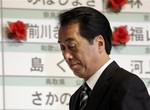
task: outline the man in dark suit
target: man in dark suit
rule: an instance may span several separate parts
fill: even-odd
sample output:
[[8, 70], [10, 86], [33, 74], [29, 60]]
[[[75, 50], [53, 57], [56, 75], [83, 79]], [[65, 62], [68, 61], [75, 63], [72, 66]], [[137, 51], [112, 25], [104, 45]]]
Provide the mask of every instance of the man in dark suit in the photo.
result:
[[[82, 85], [87, 85], [85, 90], [82, 90], [83, 86], [80, 87], [71, 97], [69, 106], [70, 110], [150, 110], [150, 98], [147, 90], [144, 84], [140, 78], [134, 74], [131, 73], [118, 66], [118, 64], [109, 57], [112, 45], [111, 42], [112, 37], [112, 33], [109, 22], [105, 16], [101, 13], [93, 8], [85, 7], [78, 7], [60, 14], [59, 18], [60, 22], [60, 25], [58, 43], [59, 43], [65, 60], [76, 76], [84, 79], [85, 83]], [[90, 91], [84, 91], [90, 89]], [[87, 95], [81, 95], [85, 93]]]

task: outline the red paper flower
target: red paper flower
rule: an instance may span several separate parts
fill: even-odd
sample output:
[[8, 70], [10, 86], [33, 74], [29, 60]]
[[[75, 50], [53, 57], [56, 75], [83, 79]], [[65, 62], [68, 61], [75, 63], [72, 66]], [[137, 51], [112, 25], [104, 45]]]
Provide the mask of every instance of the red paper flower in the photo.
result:
[[126, 28], [126, 26], [120, 26], [116, 28], [115, 29], [115, 30], [112, 34], [112, 44], [115, 45], [124, 44], [125, 45], [130, 39], [129, 33], [128, 32]]
[[119, 12], [122, 8], [127, 2], [127, 0], [108, 0], [108, 6], [111, 10], [115, 12]]
[[17, 41], [25, 40], [27, 35], [27, 24], [25, 24], [21, 21], [17, 20], [19, 21], [13, 22], [8, 22], [9, 27], [8, 28], [8, 38], [13, 39], [19, 40]]

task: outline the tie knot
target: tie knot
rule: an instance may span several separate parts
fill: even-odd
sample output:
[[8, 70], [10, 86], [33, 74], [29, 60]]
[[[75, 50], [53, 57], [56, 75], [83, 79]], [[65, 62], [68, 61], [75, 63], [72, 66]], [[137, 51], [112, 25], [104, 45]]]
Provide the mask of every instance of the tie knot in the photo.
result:
[[88, 94], [89, 94], [90, 90], [89, 86], [85, 83], [82, 85], [82, 91], [84, 91]]

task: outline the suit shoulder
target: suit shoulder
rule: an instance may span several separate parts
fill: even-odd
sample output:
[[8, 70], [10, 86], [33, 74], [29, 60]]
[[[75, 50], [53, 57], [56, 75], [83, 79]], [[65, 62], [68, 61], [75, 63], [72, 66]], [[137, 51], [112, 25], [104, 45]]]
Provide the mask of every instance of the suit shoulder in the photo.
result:
[[140, 79], [137, 75], [126, 70], [122, 68], [119, 68], [118, 71], [117, 70], [114, 76], [114, 78], [118, 78], [123, 80], [124, 79], [132, 78], [139, 79]]
[[122, 68], [118, 69], [118, 70], [115, 74], [112, 79], [113, 79], [112, 82], [114, 82], [118, 83], [118, 84], [123, 86], [126, 87], [134, 86], [135, 87], [142, 87], [146, 88], [146, 87], [144, 83], [141, 78], [137, 75], [126, 70]]

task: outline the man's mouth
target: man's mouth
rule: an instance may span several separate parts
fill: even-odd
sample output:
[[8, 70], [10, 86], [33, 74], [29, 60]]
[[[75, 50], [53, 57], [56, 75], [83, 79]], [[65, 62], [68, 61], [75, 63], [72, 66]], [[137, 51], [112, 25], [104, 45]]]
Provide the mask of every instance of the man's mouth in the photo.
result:
[[75, 64], [69, 64], [70, 68], [73, 69], [77, 67], [78, 65], [78, 63], [73, 63]]

